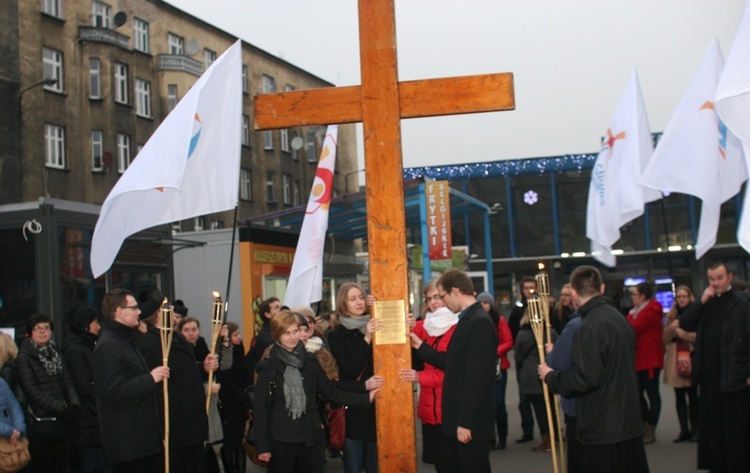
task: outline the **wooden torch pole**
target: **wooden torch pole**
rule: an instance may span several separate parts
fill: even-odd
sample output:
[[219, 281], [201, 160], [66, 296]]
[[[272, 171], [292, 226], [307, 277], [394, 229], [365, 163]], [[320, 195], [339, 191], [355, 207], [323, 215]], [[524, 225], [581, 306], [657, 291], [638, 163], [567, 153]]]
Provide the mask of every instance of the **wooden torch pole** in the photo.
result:
[[[221, 300], [221, 294], [217, 291], [213, 291], [214, 301], [212, 309], [210, 354], [215, 356], [217, 343], [223, 323], [224, 311], [224, 304]], [[210, 402], [212, 393], [213, 371], [209, 371], [208, 376], [206, 403], [206, 413], [209, 414]]]
[[[168, 303], [168, 301], [165, 297], [161, 310], [161, 322], [160, 331], [162, 348], [163, 362], [163, 366], [168, 366], [168, 360], [172, 342], [173, 332], [173, 327], [172, 308]], [[164, 419], [164, 437], [165, 459], [165, 473], [170, 473], [169, 424], [169, 408], [168, 385], [168, 378], [163, 378], [163, 385]]]

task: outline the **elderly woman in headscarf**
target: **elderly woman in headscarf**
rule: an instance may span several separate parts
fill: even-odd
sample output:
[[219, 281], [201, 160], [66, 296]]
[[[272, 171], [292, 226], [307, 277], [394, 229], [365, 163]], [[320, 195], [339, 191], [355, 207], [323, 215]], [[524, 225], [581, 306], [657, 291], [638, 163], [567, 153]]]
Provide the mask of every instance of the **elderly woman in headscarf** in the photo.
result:
[[317, 398], [319, 394], [330, 401], [359, 408], [369, 406], [379, 388], [374, 389], [367, 394], [341, 391], [326, 375], [314, 354], [307, 353], [299, 335], [300, 318], [290, 311], [282, 310], [271, 318], [271, 335], [274, 341], [269, 357], [259, 364], [255, 400], [255, 441], [260, 460], [269, 462], [269, 470], [276, 473], [293, 472], [296, 462], [305, 473], [323, 473], [324, 462], [325, 437], [318, 411]]

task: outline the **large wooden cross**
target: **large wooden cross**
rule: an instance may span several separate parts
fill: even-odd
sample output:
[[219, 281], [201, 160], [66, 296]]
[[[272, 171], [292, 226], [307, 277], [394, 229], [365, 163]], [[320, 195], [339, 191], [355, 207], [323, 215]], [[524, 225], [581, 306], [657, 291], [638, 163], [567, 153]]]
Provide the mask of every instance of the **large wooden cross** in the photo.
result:
[[[400, 119], [506, 110], [514, 110], [515, 103], [512, 73], [506, 73], [402, 82], [398, 82], [394, 0], [359, 0], [360, 53], [362, 85], [260, 95], [254, 99], [254, 124], [256, 130], [362, 122], [364, 130], [365, 167], [370, 278], [371, 293], [379, 300], [408, 300], [407, 256]], [[411, 384], [399, 381], [398, 370], [410, 367], [410, 348], [408, 343], [391, 345], [374, 345], [375, 372], [384, 376], [387, 381], [376, 402], [379, 466], [381, 472], [417, 472], [416, 457], [413, 392]]]

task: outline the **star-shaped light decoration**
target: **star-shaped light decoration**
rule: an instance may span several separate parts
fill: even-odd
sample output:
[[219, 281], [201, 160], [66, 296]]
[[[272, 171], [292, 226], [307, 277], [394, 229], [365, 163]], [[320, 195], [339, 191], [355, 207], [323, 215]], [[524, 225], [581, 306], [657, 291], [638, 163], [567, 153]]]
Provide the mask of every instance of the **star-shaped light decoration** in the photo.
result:
[[538, 193], [532, 190], [528, 190], [524, 195], [524, 202], [530, 206], [535, 204], [538, 200]]

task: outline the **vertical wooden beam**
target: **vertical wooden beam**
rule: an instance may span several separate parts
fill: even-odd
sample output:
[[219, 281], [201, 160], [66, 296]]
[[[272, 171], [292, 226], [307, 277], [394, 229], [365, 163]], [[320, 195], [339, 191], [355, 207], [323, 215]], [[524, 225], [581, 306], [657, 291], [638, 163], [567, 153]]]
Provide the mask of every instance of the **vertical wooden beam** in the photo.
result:
[[[398, 73], [397, 66], [394, 0], [359, 0], [360, 43], [361, 47], [362, 103], [364, 137], [370, 279], [371, 293], [381, 300], [403, 300], [408, 308], [407, 264], [402, 162]], [[417, 472], [416, 459], [413, 388], [411, 384], [399, 381], [398, 369], [411, 367], [411, 355], [408, 343], [389, 345], [374, 345], [374, 371], [387, 379], [377, 404], [377, 437], [380, 472]]]

